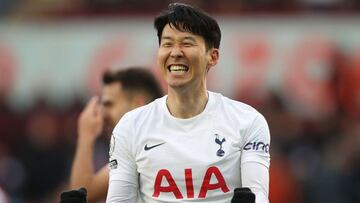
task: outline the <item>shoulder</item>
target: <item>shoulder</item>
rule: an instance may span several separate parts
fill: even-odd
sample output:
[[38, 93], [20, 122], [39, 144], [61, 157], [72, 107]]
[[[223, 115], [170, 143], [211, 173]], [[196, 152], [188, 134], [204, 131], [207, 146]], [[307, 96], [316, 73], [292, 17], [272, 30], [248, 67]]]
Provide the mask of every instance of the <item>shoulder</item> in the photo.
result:
[[255, 119], [260, 117], [264, 116], [253, 107], [245, 103], [235, 100], [229, 98], [218, 93], [214, 93], [212, 92], [211, 94], [215, 99], [219, 108], [230, 115], [244, 117], [248, 119]]
[[265, 118], [261, 113], [251, 106], [242, 102], [234, 100], [220, 94], [216, 93], [212, 93], [212, 97], [214, 98], [215, 102], [214, 114], [217, 120], [218, 124], [217, 125], [223, 124], [224, 125], [230, 126], [245, 137], [253, 132], [256, 132], [259, 128], [264, 130], [268, 129], [268, 125]]

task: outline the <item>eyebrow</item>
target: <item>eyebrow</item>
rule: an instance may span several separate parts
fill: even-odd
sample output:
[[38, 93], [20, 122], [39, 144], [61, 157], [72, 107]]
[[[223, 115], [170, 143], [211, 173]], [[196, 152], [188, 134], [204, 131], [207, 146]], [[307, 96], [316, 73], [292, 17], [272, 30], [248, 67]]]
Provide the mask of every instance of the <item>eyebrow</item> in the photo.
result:
[[195, 38], [194, 37], [186, 36], [188, 37], [184, 37], [183, 40], [190, 40], [194, 42], [196, 42]]
[[173, 40], [173, 38], [165, 36], [162, 36], [161, 39], [164, 40]]
[[[194, 42], [196, 42], [195, 38], [190, 36], [188, 36], [181, 38], [182, 42], [184, 40], [190, 40]], [[173, 40], [175, 39], [169, 36], [164, 36], [160, 38], [163, 40]]]

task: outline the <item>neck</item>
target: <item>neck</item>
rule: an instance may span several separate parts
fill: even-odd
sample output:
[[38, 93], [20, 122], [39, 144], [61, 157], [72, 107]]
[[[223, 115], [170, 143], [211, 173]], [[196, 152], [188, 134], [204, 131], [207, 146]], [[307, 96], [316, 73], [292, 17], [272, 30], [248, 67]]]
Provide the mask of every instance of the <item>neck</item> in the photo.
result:
[[184, 119], [193, 117], [201, 113], [205, 108], [208, 101], [208, 93], [206, 89], [199, 91], [179, 92], [173, 89], [169, 89], [168, 94], [167, 101], [166, 101], [168, 109], [173, 116], [177, 118], [181, 118]]

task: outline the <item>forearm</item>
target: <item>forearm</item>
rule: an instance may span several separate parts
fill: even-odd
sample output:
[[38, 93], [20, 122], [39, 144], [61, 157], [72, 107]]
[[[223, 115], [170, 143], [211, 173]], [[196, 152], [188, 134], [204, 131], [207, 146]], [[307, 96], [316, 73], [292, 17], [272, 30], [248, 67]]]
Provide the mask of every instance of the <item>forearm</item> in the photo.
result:
[[70, 182], [70, 186], [72, 189], [76, 189], [80, 187], [86, 187], [89, 191], [92, 180], [92, 179], [94, 175], [93, 156], [94, 148], [94, 141], [86, 140], [85, 140], [80, 137], [79, 138], [75, 155], [71, 171]]
[[136, 184], [130, 182], [118, 180], [111, 180], [109, 184], [109, 187], [107, 195], [106, 203], [132, 203], [136, 201], [137, 195], [137, 188]]
[[268, 167], [259, 163], [253, 162], [243, 163], [242, 166], [241, 174], [242, 180], [242, 187], [246, 187], [250, 188], [252, 192], [256, 195], [256, 203], [267, 203], [269, 202], [268, 198], [269, 184], [269, 174]]

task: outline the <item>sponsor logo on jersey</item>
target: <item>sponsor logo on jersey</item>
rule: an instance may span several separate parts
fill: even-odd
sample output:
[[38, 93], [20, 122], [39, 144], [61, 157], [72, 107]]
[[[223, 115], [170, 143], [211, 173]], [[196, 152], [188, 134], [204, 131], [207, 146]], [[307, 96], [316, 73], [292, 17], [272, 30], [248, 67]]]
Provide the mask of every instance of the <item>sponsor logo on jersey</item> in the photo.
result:
[[147, 143], [144, 147], [144, 150], [147, 151], [154, 148], [159, 146], [165, 144], [164, 142], [162, 143], [157, 144], [150, 146], [147, 145]]
[[245, 145], [243, 149], [247, 151], [249, 150], [258, 151], [263, 151], [267, 153], [269, 152], [269, 150], [270, 144], [267, 144], [263, 142], [250, 142], [246, 144]]
[[110, 161], [109, 164], [110, 169], [116, 169], [118, 165], [117, 161], [118, 160], [114, 159]]
[[224, 138], [220, 139], [218, 134], [215, 134], [216, 138], [215, 139], [215, 143], [219, 145], [219, 149], [217, 150], [216, 155], [220, 157], [224, 156], [225, 152], [222, 148], [222, 144], [227, 140]]
[[[176, 199], [181, 199], [188, 198], [186, 199], [201, 198], [206, 198], [208, 191], [215, 190], [221, 190], [224, 194], [230, 191], [226, 183], [225, 179], [220, 170], [220, 169], [215, 166], [211, 166], [204, 172], [202, 184], [197, 186], [200, 187], [194, 190], [194, 186], [192, 173], [192, 169], [188, 168], [184, 169], [185, 188], [179, 188], [179, 185], [184, 185], [176, 181], [181, 179], [173, 179], [174, 176], [169, 169], [162, 169], [157, 172], [156, 178], [154, 184], [154, 188], [153, 197], [158, 198], [162, 194], [172, 193]], [[195, 191], [198, 191], [198, 194], [195, 194]], [[183, 192], [186, 191], [186, 194]], [[198, 179], [198, 177], [195, 178]]]

